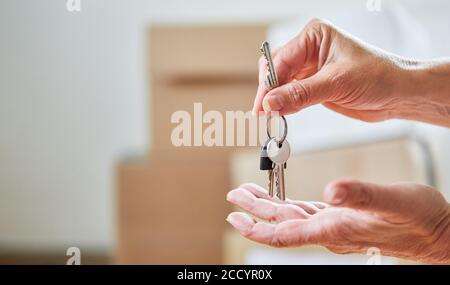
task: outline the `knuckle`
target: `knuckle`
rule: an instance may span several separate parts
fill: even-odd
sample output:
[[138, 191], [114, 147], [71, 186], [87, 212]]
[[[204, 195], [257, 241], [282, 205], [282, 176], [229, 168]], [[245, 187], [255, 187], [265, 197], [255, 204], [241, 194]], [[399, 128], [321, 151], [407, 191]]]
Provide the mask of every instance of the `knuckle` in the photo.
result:
[[305, 105], [308, 98], [308, 91], [304, 84], [303, 85], [300, 81], [296, 81], [292, 83], [287, 86], [289, 104], [298, 107]]
[[324, 21], [319, 18], [315, 17], [316, 18], [312, 18], [307, 24], [307, 27], [316, 27], [322, 24], [323, 22]]
[[314, 18], [310, 20], [306, 26], [307, 30], [308, 29], [319, 31], [325, 30], [332, 29], [332, 25], [326, 21], [322, 19], [318, 18]]

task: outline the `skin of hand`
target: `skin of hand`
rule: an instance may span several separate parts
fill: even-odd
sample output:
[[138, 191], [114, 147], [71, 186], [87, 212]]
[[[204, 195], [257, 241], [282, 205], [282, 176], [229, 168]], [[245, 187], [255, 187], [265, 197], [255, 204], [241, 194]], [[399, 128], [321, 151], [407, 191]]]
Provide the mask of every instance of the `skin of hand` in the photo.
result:
[[253, 113], [277, 111], [282, 115], [294, 113], [315, 104], [322, 104], [330, 109], [350, 117], [369, 122], [376, 122], [394, 118], [409, 119], [450, 127], [450, 60], [418, 61], [399, 57], [366, 44], [325, 21], [313, 19], [300, 34], [283, 46], [273, 51], [272, 55], [280, 86], [269, 91], [265, 83], [267, 73], [266, 60], [261, 56], [259, 63], [259, 85], [253, 108]]
[[287, 200], [283, 201], [269, 196], [265, 189], [255, 184], [245, 184], [229, 192], [226, 199], [259, 219], [258, 221], [243, 212], [231, 212], [226, 220], [245, 237], [251, 240], [274, 247], [296, 247], [308, 244], [315, 244], [324, 246], [333, 252], [341, 254], [350, 253], [366, 253], [369, 248], [377, 247], [382, 255], [398, 257], [426, 263], [443, 264], [450, 264], [450, 206], [439, 192], [427, 186], [409, 183], [401, 183], [389, 185], [380, 185], [353, 180], [340, 180], [329, 183], [324, 192], [325, 203]]

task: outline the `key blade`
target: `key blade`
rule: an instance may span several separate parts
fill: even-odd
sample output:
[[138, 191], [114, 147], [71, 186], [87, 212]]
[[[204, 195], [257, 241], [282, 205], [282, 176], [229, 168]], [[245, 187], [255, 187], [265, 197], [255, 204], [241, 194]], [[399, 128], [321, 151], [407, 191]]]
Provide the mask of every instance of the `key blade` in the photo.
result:
[[267, 80], [270, 85], [270, 89], [272, 89], [279, 86], [276, 71], [274, 67], [269, 44], [267, 41], [264, 41], [261, 47], [261, 51], [265, 58], [267, 62], [268, 72]]
[[274, 196], [274, 172], [273, 170], [269, 170], [268, 173], [269, 177], [268, 186], [269, 192], [269, 196], [272, 197]]
[[284, 167], [283, 165], [279, 165], [277, 166], [278, 170], [278, 179], [279, 185], [278, 189], [277, 196], [281, 201], [285, 201], [286, 197], [285, 196], [285, 181], [284, 177], [285, 173], [284, 172]]
[[270, 49], [269, 45], [267, 41], [264, 41], [260, 49], [266, 61], [266, 64], [268, 73], [266, 77], [266, 84], [269, 90], [274, 88], [275, 86], [276, 88], [276, 81], [275, 81], [273, 64], [272, 62]]
[[267, 43], [268, 42], [264, 42], [261, 47], [260, 49], [266, 61], [267, 74], [265, 82], [267, 89], [269, 90], [273, 89], [275, 84], [274, 81], [272, 72], [270, 69], [269, 61], [270, 59], [270, 51], [268, 54]]

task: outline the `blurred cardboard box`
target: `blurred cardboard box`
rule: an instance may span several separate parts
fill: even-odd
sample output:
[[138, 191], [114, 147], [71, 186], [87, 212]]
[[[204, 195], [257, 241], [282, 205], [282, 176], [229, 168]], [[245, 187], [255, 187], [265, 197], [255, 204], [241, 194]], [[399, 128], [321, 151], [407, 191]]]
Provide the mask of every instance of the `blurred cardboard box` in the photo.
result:
[[118, 205], [119, 238], [116, 259], [118, 263], [180, 264], [211, 263], [220, 263], [222, 259], [221, 247], [226, 215], [229, 210], [224, 198], [229, 187], [229, 176], [228, 167], [218, 160], [208, 163], [200, 164], [181, 163], [175, 167], [170, 163], [136, 162], [123, 163], [118, 170], [119, 192], [117, 197]]
[[171, 142], [171, 132], [176, 125], [170, 121], [173, 113], [180, 110], [189, 112], [193, 121], [193, 107], [196, 102], [202, 103], [204, 113], [210, 110], [220, 111], [224, 116], [226, 111], [247, 111], [251, 110], [258, 81], [258, 73], [257, 64], [260, 53], [259, 49], [262, 42], [265, 38], [266, 26], [235, 26], [153, 27], [150, 31], [150, 57], [152, 92], [152, 113], [151, 129], [153, 148], [158, 149], [174, 148]]
[[259, 48], [266, 35], [266, 25], [199, 25], [195, 26], [153, 26], [150, 31], [150, 68], [153, 79], [160, 80], [179, 77], [195, 77], [201, 80], [212, 76], [222, 75], [238, 79], [243, 75], [246, 79], [257, 71], [257, 60], [259, 56]]
[[[223, 118], [223, 134], [225, 133], [226, 127], [225, 120], [226, 111], [234, 111], [239, 110], [245, 112], [250, 111], [253, 104], [257, 83], [256, 79], [243, 84], [215, 85], [209, 86], [205, 85], [199, 86], [172, 86], [158, 85], [154, 87], [154, 103], [157, 107], [153, 113], [154, 116], [153, 121], [158, 123], [153, 124], [153, 149], [174, 149], [171, 139], [172, 132], [178, 124], [171, 122], [171, 116], [177, 111], [185, 111], [189, 113], [191, 122], [191, 142], [192, 146], [187, 147], [183, 146], [179, 147], [187, 151], [197, 148], [201, 148], [205, 151], [212, 152], [220, 152], [224, 151], [228, 153], [234, 147], [220, 147], [194, 146], [194, 135], [198, 132], [203, 137], [203, 132], [209, 124], [202, 122], [200, 129], [195, 123], [195, 119], [203, 120], [205, 114], [209, 111], [219, 111]], [[201, 103], [201, 112], [196, 112], [200, 117], [195, 118], [194, 113], [194, 103]], [[156, 94], [164, 94], [164, 97], [159, 98]], [[235, 127], [234, 134], [236, 139], [237, 130]]]

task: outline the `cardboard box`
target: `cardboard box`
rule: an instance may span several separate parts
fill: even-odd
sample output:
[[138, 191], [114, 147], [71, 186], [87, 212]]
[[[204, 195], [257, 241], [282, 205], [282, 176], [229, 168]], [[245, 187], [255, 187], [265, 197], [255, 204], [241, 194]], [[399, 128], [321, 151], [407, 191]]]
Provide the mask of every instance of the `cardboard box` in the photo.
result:
[[[151, 99], [151, 120], [152, 148], [157, 149], [172, 149], [171, 132], [178, 125], [171, 122], [171, 116], [177, 111], [186, 111], [190, 114], [192, 126], [194, 122], [194, 102], [202, 103], [202, 115], [209, 111], [219, 111], [225, 119], [225, 111], [241, 111], [246, 112], [251, 110], [258, 83], [258, 73], [257, 62], [261, 54], [259, 48], [265, 38], [266, 26], [232, 26], [198, 27], [153, 27], [150, 32]], [[205, 129], [209, 124], [204, 124]]]
[[[154, 87], [154, 94], [160, 94], [154, 97], [154, 103], [157, 107], [153, 113], [153, 142], [152, 147], [155, 149], [172, 149], [176, 147], [172, 144], [171, 136], [173, 131], [179, 123], [171, 123], [171, 116], [177, 111], [185, 111], [189, 113], [191, 126], [191, 144], [194, 145], [194, 137], [197, 133], [201, 136], [210, 123], [200, 123], [200, 127], [195, 123], [195, 119], [204, 120], [204, 115], [209, 111], [219, 111], [223, 120], [222, 127], [223, 142], [225, 146], [226, 118], [226, 111], [241, 111], [245, 113], [251, 111], [256, 90], [257, 83], [256, 80], [250, 84], [222, 86], [211, 86], [207, 87], [203, 86], [186, 88], [175, 86], [164, 86], [158, 85]], [[233, 150], [233, 147], [220, 146], [212, 147], [207, 147], [202, 142], [202, 146], [184, 147], [186, 151], [197, 148], [201, 148], [207, 151], [213, 150], [216, 151], [228, 151]], [[194, 116], [194, 103], [202, 103], [201, 108], [197, 108], [198, 112]], [[235, 127], [234, 133], [236, 139], [237, 130]], [[171, 104], [166, 103], [170, 100]]]
[[221, 239], [226, 225], [225, 218], [230, 208], [224, 197], [229, 188], [229, 177], [228, 166], [223, 164], [218, 161], [201, 164], [182, 163], [174, 166], [173, 161], [156, 163], [151, 161], [139, 163], [122, 163], [118, 169], [118, 214], [119, 229], [118, 250], [116, 256], [116, 262], [129, 264], [144, 263], [152, 264], [169, 263], [193, 264], [198, 263], [220, 263], [222, 258]]
[[149, 41], [151, 74], [157, 79], [165, 79], [179, 76], [194, 75], [199, 78], [206, 77], [217, 74], [240, 78], [236, 75], [253, 75], [257, 69], [257, 60], [260, 56], [259, 48], [266, 35], [266, 25], [197, 25], [190, 26], [153, 26], [150, 31]]

